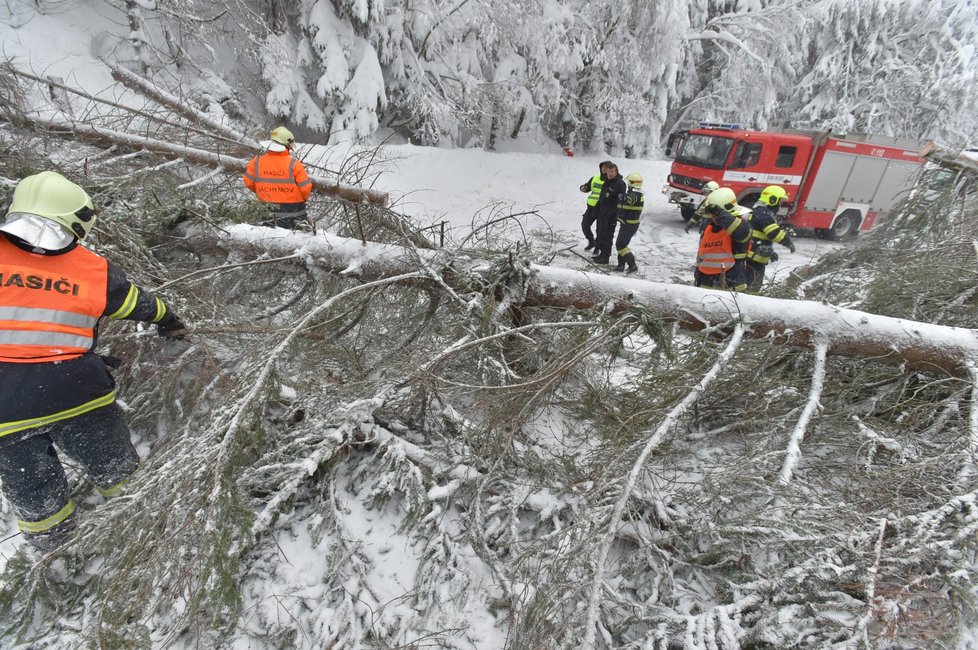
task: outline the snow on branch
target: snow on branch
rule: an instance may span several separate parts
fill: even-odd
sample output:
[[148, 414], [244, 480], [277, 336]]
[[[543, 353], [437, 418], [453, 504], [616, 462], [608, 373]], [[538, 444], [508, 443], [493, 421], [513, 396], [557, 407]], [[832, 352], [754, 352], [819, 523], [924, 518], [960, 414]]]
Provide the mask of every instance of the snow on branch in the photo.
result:
[[[910, 366], [932, 372], [965, 375], [967, 362], [978, 357], [978, 333], [971, 329], [944, 326], [872, 314], [814, 301], [786, 300], [634, 279], [531, 264], [532, 272], [522, 305], [585, 309], [606, 304], [611, 312], [619, 313], [637, 305], [645, 306], [686, 330], [700, 331], [735, 320], [751, 325], [746, 337], [811, 349], [824, 338], [827, 354]], [[455, 252], [449, 256], [442, 251], [411, 249], [392, 245], [362, 242], [323, 233], [312, 235], [238, 224], [220, 232], [203, 228], [194, 235], [200, 242], [252, 253], [285, 256], [300, 252], [319, 268], [336, 273], [348, 273], [365, 281], [413, 271], [421, 264], [441, 264], [441, 280], [450, 287], [468, 289], [470, 280], [485, 270], [485, 260]]]
[[922, 148], [920, 152], [920, 156], [934, 163], [947, 168], [966, 171], [972, 173], [978, 173], [978, 157], [975, 153], [962, 151], [950, 148], [933, 141], [928, 141]]
[[214, 132], [219, 134], [256, 151], [260, 150], [261, 146], [258, 142], [220, 122], [190, 107], [184, 99], [176, 97], [161, 89], [148, 80], [115, 63], [103, 59], [103, 63], [111, 70], [112, 77], [124, 85], [146, 96], [194, 123], [204, 125]]
[[809, 396], [805, 406], [790, 437], [785, 460], [779, 478], [779, 482], [784, 485], [790, 482], [793, 472], [800, 458], [800, 445], [809, 422], [819, 404], [826, 371], [826, 359], [828, 344], [824, 341], [819, 341], [816, 346], [816, 359]]
[[716, 378], [740, 347], [745, 330], [743, 324], [738, 324], [727, 346], [710, 369], [680, 403], [670, 411], [650, 437], [630, 470], [626, 484], [616, 503], [601, 544], [598, 559], [595, 563], [589, 601], [584, 640], [581, 646], [584, 650], [593, 650], [598, 619], [598, 606], [601, 595], [606, 563], [627, 503], [636, 485], [640, 473], [649, 455], [659, 444], [678, 419], [689, 410], [699, 397]]
[[705, 29], [696, 35], [686, 37], [690, 40], [710, 40], [724, 42], [733, 45], [742, 51], [752, 59], [765, 66], [764, 60], [759, 57], [750, 50], [742, 41], [726, 30], [721, 30], [717, 31], [709, 29]]

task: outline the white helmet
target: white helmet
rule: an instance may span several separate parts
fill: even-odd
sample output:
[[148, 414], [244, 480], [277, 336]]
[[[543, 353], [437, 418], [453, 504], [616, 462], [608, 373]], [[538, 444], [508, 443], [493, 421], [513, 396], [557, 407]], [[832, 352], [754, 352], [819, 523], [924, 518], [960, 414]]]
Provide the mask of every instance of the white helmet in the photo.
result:
[[290, 130], [283, 126], [279, 126], [272, 130], [270, 134], [270, 140], [286, 147], [290, 147], [294, 144], [295, 140], [294, 136]]
[[15, 188], [12, 202], [7, 212], [6, 221], [0, 226], [0, 230], [7, 232], [27, 242], [33, 246], [47, 250], [58, 250], [71, 244], [75, 239], [85, 239], [95, 222], [96, 213], [91, 199], [84, 189], [55, 172], [46, 171], [23, 178]]
[[710, 180], [705, 183], [701, 191], [702, 195], [707, 195], [720, 187], [716, 181]]
[[715, 206], [723, 209], [729, 211], [736, 207], [736, 195], [731, 188], [724, 187], [715, 190], [708, 195], [706, 199], [707, 206]]

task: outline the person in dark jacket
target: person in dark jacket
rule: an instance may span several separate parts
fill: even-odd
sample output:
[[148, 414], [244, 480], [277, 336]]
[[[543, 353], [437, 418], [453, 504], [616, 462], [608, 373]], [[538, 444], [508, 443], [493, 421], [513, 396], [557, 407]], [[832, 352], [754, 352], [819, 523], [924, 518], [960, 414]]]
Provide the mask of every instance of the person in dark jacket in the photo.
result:
[[749, 292], [758, 292], [763, 284], [767, 264], [777, 259], [773, 244], [778, 243], [784, 246], [791, 252], [795, 253], [795, 246], [787, 230], [781, 227], [776, 212], [779, 205], [788, 198], [787, 192], [781, 186], [773, 185], [763, 189], [758, 201], [753, 207], [751, 219], [752, 237], [751, 247], [746, 260], [747, 283]]
[[55, 447], [77, 463], [106, 497], [119, 494], [140, 461], [130, 440], [128, 427], [116, 402], [115, 383], [107, 367], [108, 360], [94, 353], [99, 319], [103, 317], [156, 323], [159, 335], [179, 339], [187, 332], [181, 320], [158, 298], [129, 282], [124, 272], [104, 258], [79, 244], [88, 234], [96, 218], [93, 204], [85, 190], [56, 173], [48, 171], [23, 178], [15, 188], [12, 203], [0, 228], [0, 418], [0, 478], [3, 494], [16, 510], [18, 527], [29, 541], [43, 551], [53, 550], [69, 539], [75, 527], [75, 506], [69, 497], [69, 486]]
[[597, 204], [600, 197], [602, 187], [606, 179], [605, 170], [610, 161], [604, 161], [599, 164], [599, 175], [595, 175], [585, 183], [580, 186], [580, 191], [589, 194], [586, 203], [586, 209], [582, 217], [582, 231], [587, 241], [585, 251], [592, 250], [595, 245], [595, 237], [592, 231], [592, 227], [597, 217]]
[[626, 271], [627, 263], [627, 273], [636, 273], [638, 269], [634, 254], [629, 247], [632, 238], [638, 231], [642, 212], [644, 207], [644, 196], [642, 190], [643, 178], [638, 172], [632, 172], [626, 178], [628, 190], [618, 209], [617, 220], [619, 224], [618, 233], [615, 243], [618, 258], [615, 270], [621, 272]]
[[618, 167], [612, 162], [608, 162], [606, 166], [606, 180], [597, 204], [597, 219], [595, 253], [591, 260], [596, 264], [609, 264], [617, 221], [618, 206], [627, 192], [627, 186], [619, 174]]
[[736, 195], [728, 188], [718, 188], [707, 197], [703, 213], [711, 219], [701, 234], [694, 276], [694, 286], [704, 286], [742, 291], [747, 286], [743, 261], [750, 243], [751, 232], [750, 219], [737, 215]]

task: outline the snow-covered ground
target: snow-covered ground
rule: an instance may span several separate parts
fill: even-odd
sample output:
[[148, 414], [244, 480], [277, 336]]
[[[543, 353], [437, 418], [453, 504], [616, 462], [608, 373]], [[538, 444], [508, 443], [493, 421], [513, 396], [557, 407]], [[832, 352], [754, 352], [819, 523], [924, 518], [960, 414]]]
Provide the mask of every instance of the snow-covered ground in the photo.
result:
[[[395, 208], [424, 222], [447, 221], [456, 232], [465, 233], [492, 205], [501, 208], [499, 215], [532, 212], [537, 214], [518, 217], [529, 231], [549, 226], [568, 249], [561, 251], [553, 263], [558, 266], [598, 272], [610, 272], [608, 267], [596, 267], [590, 263], [580, 225], [587, 195], [580, 193], [579, 186], [597, 173], [599, 161], [610, 159], [615, 161], [623, 175], [638, 171], [644, 178], [645, 204], [641, 226], [631, 245], [640, 267], [639, 276], [651, 280], [691, 284], [698, 239], [696, 230], [686, 233], [677, 206], [669, 204], [662, 190], [669, 172], [670, 160], [631, 160], [602, 155], [577, 155], [573, 157], [551, 153], [496, 153], [475, 149], [445, 149], [407, 145], [384, 147], [388, 161], [376, 187], [390, 193]], [[784, 247], [776, 246], [780, 259], [768, 267], [767, 282], [782, 281], [793, 268], [810, 263], [827, 252], [845, 245], [808, 237], [796, 237], [797, 251], [792, 255]]]

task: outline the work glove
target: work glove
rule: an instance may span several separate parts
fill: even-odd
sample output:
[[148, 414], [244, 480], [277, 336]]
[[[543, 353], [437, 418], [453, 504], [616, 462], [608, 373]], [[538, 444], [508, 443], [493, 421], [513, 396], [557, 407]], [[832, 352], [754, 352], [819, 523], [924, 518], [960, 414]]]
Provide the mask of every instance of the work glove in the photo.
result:
[[778, 261], [779, 257], [777, 253], [776, 252], [772, 252], [769, 258], [771, 262], [773, 262]]
[[186, 326], [177, 316], [169, 311], [157, 325], [157, 332], [159, 336], [171, 340], [183, 340], [188, 332]]
[[687, 220], [684, 226], [684, 232], [688, 234], [690, 231], [693, 225], [692, 220]]
[[788, 239], [783, 242], [784, 244], [788, 249], [791, 253], [795, 253], [796, 249], [795, 245], [792, 240]]
[[123, 361], [118, 357], [107, 355], [100, 354], [98, 355], [106, 366], [113, 369], [117, 369], [121, 367]]

